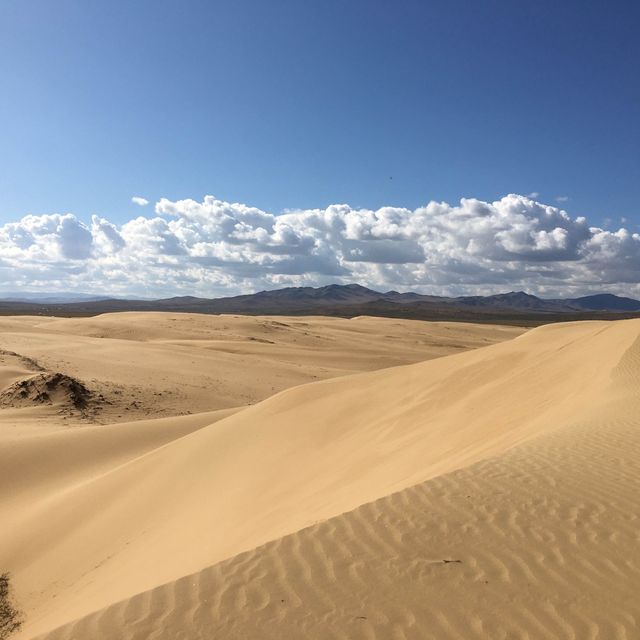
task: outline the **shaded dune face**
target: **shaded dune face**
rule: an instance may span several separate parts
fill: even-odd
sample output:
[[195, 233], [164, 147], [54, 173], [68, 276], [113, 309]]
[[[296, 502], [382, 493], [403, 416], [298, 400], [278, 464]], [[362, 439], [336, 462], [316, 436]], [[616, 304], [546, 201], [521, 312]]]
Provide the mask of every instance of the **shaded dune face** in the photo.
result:
[[571, 637], [632, 638], [638, 634], [640, 575], [637, 552], [637, 511], [640, 488], [636, 462], [640, 451], [634, 415], [623, 409], [613, 423], [585, 422], [539, 439], [499, 456], [414, 486], [236, 556], [228, 560], [113, 605], [42, 636], [48, 640], [70, 640], [74, 638], [123, 638], [137, 640], [153, 637], [206, 639], [211, 638], [377, 638], [480, 639], [504, 637], [554, 639]]
[[[7, 512], [19, 513], [15, 526], [2, 534], [2, 560], [14, 572], [17, 592], [31, 614], [19, 637], [186, 638], [341, 637], [354, 638], [632, 637], [639, 611], [628, 595], [639, 587], [635, 515], [638, 505], [638, 373], [640, 369], [640, 321], [569, 323], [538, 328], [507, 342], [426, 362], [297, 386], [210, 424], [192, 424], [193, 430], [127, 456], [122, 449], [93, 473], [72, 460], [64, 467], [66, 476], [47, 491], [31, 473], [32, 502], [16, 504], [4, 495]], [[28, 477], [28, 451], [13, 475]], [[39, 455], [45, 454], [52, 440], [48, 437]]]

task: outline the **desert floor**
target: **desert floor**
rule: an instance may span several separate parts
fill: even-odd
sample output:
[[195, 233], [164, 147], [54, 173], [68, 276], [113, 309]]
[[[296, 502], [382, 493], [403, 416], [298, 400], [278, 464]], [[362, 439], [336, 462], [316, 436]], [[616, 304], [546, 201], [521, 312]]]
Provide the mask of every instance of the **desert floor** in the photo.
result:
[[366, 318], [201, 316], [185, 314], [127, 313], [84, 319], [0, 317], [0, 573], [10, 571], [15, 604], [25, 616], [16, 638], [78, 639], [341, 638], [383, 639], [630, 639], [640, 637], [640, 325], [640, 320], [554, 324], [534, 329]]

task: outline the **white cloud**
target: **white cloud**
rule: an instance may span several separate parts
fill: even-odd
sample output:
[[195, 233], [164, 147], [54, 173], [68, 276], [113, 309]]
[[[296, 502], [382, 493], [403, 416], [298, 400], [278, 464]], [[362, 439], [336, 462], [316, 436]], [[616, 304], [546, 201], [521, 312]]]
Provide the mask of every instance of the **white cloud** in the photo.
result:
[[143, 207], [148, 205], [149, 204], [148, 200], [142, 197], [138, 196], [134, 196], [131, 198], [131, 202], [139, 206]]
[[597, 287], [640, 296], [640, 234], [622, 228], [615, 232], [589, 225], [584, 217], [573, 218], [557, 207], [542, 204], [527, 196], [509, 195], [492, 203], [463, 198], [457, 206], [435, 201], [413, 210], [387, 206], [373, 211], [336, 203], [324, 209], [288, 210], [280, 216], [242, 204], [225, 202], [208, 195], [203, 201], [160, 199], [151, 217], [139, 216], [119, 226], [96, 215], [88, 226], [71, 214], [32, 215], [0, 227], [0, 291], [16, 284], [37, 288], [93, 291], [99, 293], [153, 295], [193, 294], [207, 296], [224, 295], [290, 285], [318, 285], [334, 282], [358, 282], [380, 289], [409, 289], [438, 294], [488, 293], [520, 288], [546, 295], [559, 295], [585, 292]]
[[528, 194], [528, 196], [529, 198], [536, 199], [540, 196], [540, 193], [536, 191], [534, 191]]
[[565, 203], [569, 201], [570, 200], [569, 196], [564, 195], [560, 195], [555, 198], [555, 201], [559, 203]]

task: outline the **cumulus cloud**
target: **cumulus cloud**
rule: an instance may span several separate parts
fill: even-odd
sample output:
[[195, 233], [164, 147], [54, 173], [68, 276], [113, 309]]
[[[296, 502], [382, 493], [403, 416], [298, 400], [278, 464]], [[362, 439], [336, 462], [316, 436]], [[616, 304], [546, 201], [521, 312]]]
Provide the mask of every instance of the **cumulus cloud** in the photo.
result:
[[138, 196], [134, 196], [130, 199], [132, 203], [142, 207], [148, 206], [149, 202], [148, 200], [142, 197]]
[[564, 195], [560, 195], [555, 198], [555, 200], [556, 202], [561, 203], [565, 203], [569, 201], [570, 200], [569, 196]]
[[287, 210], [279, 216], [244, 204], [229, 203], [207, 195], [202, 201], [162, 199], [155, 204], [155, 215], [136, 217], [118, 226], [95, 214], [88, 225], [69, 213], [26, 217], [0, 227], [0, 289], [19, 284], [30, 287], [158, 296], [180, 294], [215, 296], [283, 286], [320, 285], [332, 282], [358, 282], [380, 289], [408, 289], [437, 294], [489, 293], [519, 288], [545, 295], [567, 295], [603, 288], [627, 294], [640, 294], [640, 235], [623, 228], [615, 231], [590, 226], [584, 217], [573, 217], [558, 207], [540, 203], [528, 196], [508, 195], [494, 202], [463, 198], [457, 205], [433, 201], [414, 210], [389, 206], [371, 210], [336, 204], [320, 209]]

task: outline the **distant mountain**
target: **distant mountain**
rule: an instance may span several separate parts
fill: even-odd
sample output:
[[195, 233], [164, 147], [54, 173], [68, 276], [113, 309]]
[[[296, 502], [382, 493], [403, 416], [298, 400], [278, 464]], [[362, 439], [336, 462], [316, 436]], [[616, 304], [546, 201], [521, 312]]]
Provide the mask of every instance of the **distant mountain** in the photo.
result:
[[569, 304], [568, 306], [565, 301], [557, 300], [548, 300], [542, 299], [522, 291], [486, 296], [459, 297], [454, 299], [456, 303], [470, 306], [533, 311], [542, 312], [559, 312], [572, 310]]
[[626, 297], [622, 297], [611, 294], [605, 293], [576, 298], [565, 301], [573, 307], [586, 310], [626, 311], [640, 311], [640, 301]]
[[263, 291], [257, 293], [226, 299], [241, 302], [249, 301], [254, 302], [267, 302], [271, 303], [276, 301], [291, 304], [303, 303], [313, 305], [322, 305], [327, 303], [348, 304], [371, 301], [380, 299], [383, 294], [357, 284], [342, 285], [333, 284], [317, 288], [309, 287], [291, 287], [277, 290]]
[[387, 301], [399, 303], [426, 302], [438, 303], [451, 301], [453, 298], [438, 296], [424, 295], [413, 292], [400, 293], [396, 291], [389, 291], [382, 294], [377, 294]]
[[545, 313], [585, 311], [633, 312], [640, 311], [640, 301], [607, 293], [566, 299], [545, 299], [521, 291], [487, 296], [460, 297], [453, 299], [456, 303], [470, 306], [533, 311]]
[[395, 291], [379, 292], [357, 284], [342, 285], [333, 284], [321, 287], [292, 287], [224, 298], [212, 299], [182, 296], [158, 300], [135, 300], [102, 298], [79, 294], [14, 294], [12, 300], [0, 300], [0, 314], [33, 314], [67, 316], [87, 316], [119, 311], [154, 311], [212, 313], [230, 313], [254, 315], [302, 315], [311, 314], [348, 317], [367, 315], [437, 320], [454, 320], [540, 324], [544, 322], [575, 319], [629, 317], [640, 313], [640, 301], [606, 293], [567, 299], [545, 299], [520, 291], [484, 296], [445, 297], [424, 295], [413, 292], [402, 293]]

